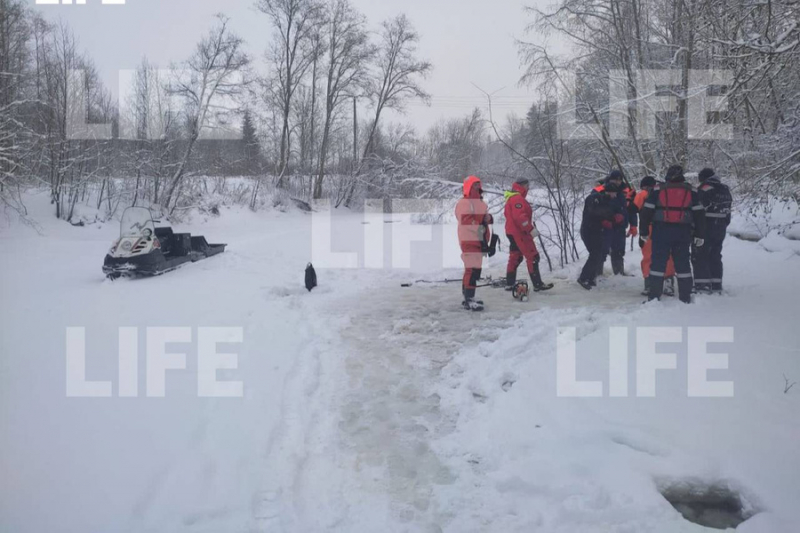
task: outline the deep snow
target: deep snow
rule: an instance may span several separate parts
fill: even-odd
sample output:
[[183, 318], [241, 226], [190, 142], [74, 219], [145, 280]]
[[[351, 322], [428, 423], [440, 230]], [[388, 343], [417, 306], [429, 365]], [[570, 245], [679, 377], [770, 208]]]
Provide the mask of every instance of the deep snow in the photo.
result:
[[[51, 219], [45, 195], [26, 200], [40, 231], [10, 221], [0, 232], [0, 471], [0, 532], [198, 531], [225, 532], [391, 531], [698, 532], [705, 529], [685, 521], [658, 492], [658, 486], [684, 482], [725, 484], [735, 488], [758, 513], [737, 531], [790, 532], [800, 530], [798, 474], [800, 470], [800, 389], [784, 392], [784, 376], [800, 382], [797, 254], [731, 238], [725, 247], [727, 295], [701, 297], [689, 308], [673, 300], [642, 305], [640, 277], [608, 278], [589, 294], [574, 283], [575, 266], [550, 276], [557, 288], [521, 304], [499, 289], [480, 289], [488, 311], [472, 315], [459, 309], [459, 284], [399, 286], [406, 281], [460, 277], [457, 254], [452, 227], [433, 227], [434, 242], [413, 244], [412, 269], [368, 268], [330, 269], [317, 262], [320, 287], [309, 295], [302, 286], [304, 265], [312, 258], [311, 216], [299, 213], [256, 213], [231, 209], [218, 218], [196, 217], [181, 228], [230, 245], [227, 253], [154, 279], [105, 281], [99, 268], [117, 229], [114, 223], [75, 228]], [[678, 370], [658, 371], [656, 398], [635, 398], [635, 356], [630, 361], [630, 398], [564, 398], [556, 396], [556, 330], [577, 327], [578, 379], [607, 381], [609, 326], [733, 326], [735, 342], [711, 347], [728, 355], [729, 369], [709, 371], [709, 380], [734, 381], [734, 398], [687, 398], [686, 342], [661, 347], [678, 354]], [[141, 352], [147, 327], [186, 326], [193, 328], [193, 343], [170, 347], [187, 353], [187, 370], [168, 371], [166, 398], [144, 398], [144, 354], [140, 354], [139, 398], [67, 398], [65, 392], [65, 328], [86, 326], [88, 379], [112, 381], [117, 395], [117, 327], [138, 326]], [[218, 374], [244, 383], [244, 398], [198, 398], [195, 329], [202, 326], [243, 327], [245, 341], [226, 350], [238, 353], [238, 369]], [[363, 232], [378, 231], [383, 218], [336, 212], [330, 230], [335, 252], [361, 251]], [[392, 215], [383, 232], [414, 233], [407, 217]], [[502, 276], [505, 254], [491, 260], [489, 273]], [[638, 271], [638, 251], [628, 256], [628, 270]], [[365, 263], [382, 262], [373, 253]], [[389, 249], [382, 263], [392, 265]]]

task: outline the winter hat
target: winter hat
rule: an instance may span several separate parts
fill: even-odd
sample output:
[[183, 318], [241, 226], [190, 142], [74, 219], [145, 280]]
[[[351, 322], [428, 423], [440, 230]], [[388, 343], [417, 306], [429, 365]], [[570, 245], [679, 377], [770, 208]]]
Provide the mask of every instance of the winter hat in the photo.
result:
[[604, 191], [607, 192], [615, 193], [620, 192], [621, 188], [619, 185], [608, 180], [605, 184], [604, 187]]
[[463, 193], [465, 197], [469, 195], [472, 188], [476, 182], [480, 188], [481, 181], [478, 177], [474, 176], [470, 176], [466, 178], [463, 184]]
[[683, 173], [684, 171], [682, 166], [678, 165], [672, 165], [667, 171], [665, 178], [667, 182], [680, 182], [685, 180]]
[[640, 182], [640, 187], [642, 188], [649, 187], [653, 187], [656, 185], [656, 181], [654, 177], [652, 176], [645, 176]]
[[515, 183], [527, 188], [528, 187], [530, 182], [528, 178], [522, 177], [515, 180]]
[[613, 180], [614, 181], [623, 181], [623, 175], [621, 171], [617, 170], [614, 170], [610, 172], [606, 178], [606, 183], [607, 183]]
[[714, 176], [716, 174], [715, 173], [714, 169], [710, 168], [705, 168], [700, 171], [700, 172], [698, 176], [701, 183]]

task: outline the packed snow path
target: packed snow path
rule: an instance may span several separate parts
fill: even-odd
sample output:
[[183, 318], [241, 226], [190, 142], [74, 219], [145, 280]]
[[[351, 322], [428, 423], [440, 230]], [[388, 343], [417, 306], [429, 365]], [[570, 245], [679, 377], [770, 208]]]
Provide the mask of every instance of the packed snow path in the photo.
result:
[[[256, 523], [262, 530], [297, 531], [329, 527], [343, 531], [364, 530], [442, 532], [453, 517], [441, 509], [435, 493], [438, 486], [452, 485], [459, 474], [443, 463], [432, 448], [433, 441], [451, 433], [457, 420], [439, 410], [440, 396], [436, 391], [443, 380], [442, 369], [450, 363], [454, 354], [468, 347], [495, 340], [512, 318], [537, 309], [571, 308], [585, 304], [586, 290], [562, 278], [551, 292], [533, 293], [529, 302], [519, 302], [501, 288], [484, 288], [478, 293], [488, 308], [480, 314], [461, 309], [458, 283], [400, 287], [396, 284], [360, 293], [357, 306], [350, 306], [341, 328], [341, 345], [322, 355], [315, 351], [311, 356], [313, 369], [291, 386], [309, 403], [299, 408], [306, 412], [305, 428], [295, 427], [295, 437], [285, 435], [284, 448], [304, 449], [314, 442], [323, 447], [302, 456], [294, 466], [275, 465], [286, 485], [304, 491], [280, 502], [280, 487], [264, 491], [256, 511]], [[634, 287], [639, 278], [604, 280], [593, 294], [595, 306], [609, 310], [642, 302]], [[320, 387], [320, 379], [336, 382], [335, 360], [341, 356], [344, 370], [336, 387]], [[322, 315], [342, 315], [342, 301], [334, 301], [328, 308], [315, 310]], [[319, 470], [329, 473], [332, 466], [339, 471], [332, 477], [340, 482], [331, 484]], [[319, 502], [331, 500], [337, 502], [322, 511]], [[339, 517], [326, 523], [311, 517]], [[314, 413], [314, 406], [322, 410], [333, 408], [334, 412]], [[475, 392], [474, 401], [481, 402], [487, 399]], [[320, 377], [321, 367], [334, 368]], [[513, 384], [513, 375], [508, 375], [508, 388]], [[309, 505], [317, 508], [317, 513], [309, 513]], [[335, 464], [324, 464], [333, 457]]]

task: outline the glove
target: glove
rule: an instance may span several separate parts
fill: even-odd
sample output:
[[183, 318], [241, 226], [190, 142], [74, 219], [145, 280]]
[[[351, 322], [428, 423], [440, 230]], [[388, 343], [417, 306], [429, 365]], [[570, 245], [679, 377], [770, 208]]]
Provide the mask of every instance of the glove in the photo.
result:
[[489, 246], [488, 257], [492, 257], [496, 254], [498, 245], [500, 240], [499, 236], [496, 234], [494, 234], [491, 239], [491, 243]]
[[605, 229], [612, 229], [613, 227], [613, 225], [611, 221], [607, 220], [603, 220], [602, 223], [602, 227]]
[[626, 235], [634, 237], [638, 235], [638, 227], [634, 226], [631, 226], [629, 229], [628, 234]]
[[639, 242], [640, 248], [645, 246], [644, 245], [649, 241], [649, 236], [644, 236], [640, 235], [639, 238]]
[[702, 247], [704, 244], [704, 239], [700, 238], [694, 238], [694, 246], [698, 248]]
[[488, 243], [484, 240], [482, 240], [481, 243], [481, 252], [484, 254], [488, 254], [490, 251], [490, 247]]
[[619, 225], [623, 224], [624, 220], [624, 216], [621, 214], [616, 214], [614, 217], [614, 223], [615, 225]]
[[486, 214], [484, 218], [484, 224], [487, 225], [492, 225], [494, 222], [493, 216], [490, 214]]

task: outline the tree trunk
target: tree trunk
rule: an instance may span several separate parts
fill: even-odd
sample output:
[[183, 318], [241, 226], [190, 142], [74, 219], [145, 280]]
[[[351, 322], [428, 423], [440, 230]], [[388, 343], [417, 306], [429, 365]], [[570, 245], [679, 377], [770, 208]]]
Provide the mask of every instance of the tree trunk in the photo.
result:
[[317, 176], [316, 175], [313, 195], [313, 199], [318, 200], [322, 198], [322, 185], [324, 177], [325, 168], [329, 139], [330, 119], [328, 114], [326, 118], [320, 150], [319, 168]]

